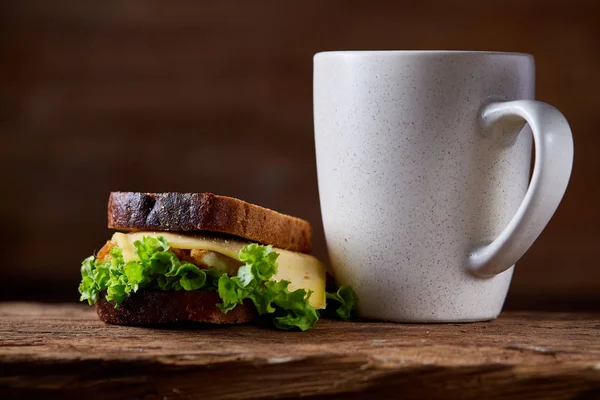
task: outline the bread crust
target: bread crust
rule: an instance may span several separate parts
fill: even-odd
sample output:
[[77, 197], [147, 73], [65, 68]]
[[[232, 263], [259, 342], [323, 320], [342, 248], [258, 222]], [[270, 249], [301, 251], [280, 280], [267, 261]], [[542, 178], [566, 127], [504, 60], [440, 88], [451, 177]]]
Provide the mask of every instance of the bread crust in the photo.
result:
[[122, 325], [144, 325], [170, 323], [184, 321], [191, 321], [218, 324], [235, 324], [248, 322], [256, 318], [256, 312], [252, 302], [246, 302], [237, 306], [226, 314], [220, 311], [216, 305], [222, 301], [216, 292], [199, 290], [193, 291], [155, 291], [141, 290], [127, 298], [116, 309], [114, 301], [109, 302], [102, 296], [96, 303], [96, 310], [100, 320], [108, 323]]
[[207, 193], [150, 193], [128, 192], [112, 192], [109, 197], [108, 210], [108, 228], [123, 231], [142, 231], [147, 230], [185, 232], [206, 231], [223, 233], [243, 238], [250, 241], [304, 253], [310, 253], [311, 249], [312, 231], [309, 222], [234, 198]]

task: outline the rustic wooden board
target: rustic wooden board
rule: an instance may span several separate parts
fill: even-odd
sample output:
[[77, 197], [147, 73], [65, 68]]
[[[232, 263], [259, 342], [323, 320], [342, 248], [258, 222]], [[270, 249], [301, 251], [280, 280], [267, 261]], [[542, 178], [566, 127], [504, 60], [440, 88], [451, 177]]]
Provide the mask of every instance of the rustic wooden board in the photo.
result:
[[600, 314], [534, 313], [505, 313], [498, 320], [487, 323], [426, 325], [367, 322], [346, 323], [326, 320], [320, 321], [315, 329], [304, 333], [276, 331], [257, 326], [153, 328], [111, 326], [98, 321], [92, 308], [86, 306], [21, 303], [0, 303], [0, 398], [24, 397], [36, 395], [57, 398], [241, 398], [314, 396], [382, 398], [479, 399], [531, 398], [548, 399], [600, 399]]

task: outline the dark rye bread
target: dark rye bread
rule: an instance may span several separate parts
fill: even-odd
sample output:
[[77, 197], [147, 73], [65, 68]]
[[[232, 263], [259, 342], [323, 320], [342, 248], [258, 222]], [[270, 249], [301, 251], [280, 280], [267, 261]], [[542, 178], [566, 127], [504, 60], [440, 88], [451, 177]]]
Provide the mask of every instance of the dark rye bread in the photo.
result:
[[217, 232], [232, 235], [256, 242], [303, 253], [310, 253], [312, 235], [311, 226], [307, 221], [229, 197], [221, 196], [210, 193], [159, 193], [113, 192], [109, 196], [108, 213], [108, 227], [115, 230], [132, 231], [141, 231], [145, 230], [182, 232], [205, 231]]
[[100, 320], [108, 323], [122, 325], [144, 325], [191, 321], [219, 324], [232, 324], [243, 323], [253, 320], [256, 315], [255, 309], [251, 302], [242, 304], [237, 306], [226, 314], [220, 311], [216, 305], [222, 301], [216, 292], [199, 290], [193, 291], [145, 291], [141, 290], [125, 299], [119, 307], [115, 308], [115, 303], [107, 301], [103, 296], [96, 303], [96, 310]]

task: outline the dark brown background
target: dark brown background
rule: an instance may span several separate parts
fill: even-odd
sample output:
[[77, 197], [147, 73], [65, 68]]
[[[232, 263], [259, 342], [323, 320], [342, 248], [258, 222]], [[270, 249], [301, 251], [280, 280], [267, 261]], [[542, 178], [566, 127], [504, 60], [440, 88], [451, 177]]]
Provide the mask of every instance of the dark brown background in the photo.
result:
[[108, 238], [105, 213], [108, 193], [112, 190], [153, 191], [208, 191], [235, 196], [310, 220], [315, 228], [316, 255], [325, 255], [318, 203], [312, 120], [312, 55], [319, 51], [337, 49], [467, 49], [529, 52], [537, 61], [537, 98], [557, 106], [570, 121], [575, 138], [576, 155], [571, 185], [552, 223], [517, 267], [507, 306], [515, 308], [600, 308], [600, 267], [597, 252], [600, 247], [600, 186], [596, 177], [600, 170], [600, 78], [600, 1], [551, 1], [495, 0], [382, 2], [350, 1], [63, 1], [3, 0], [0, 4], [0, 166], [2, 193], [0, 204], [1, 243], [0, 298], [76, 300], [79, 262]]

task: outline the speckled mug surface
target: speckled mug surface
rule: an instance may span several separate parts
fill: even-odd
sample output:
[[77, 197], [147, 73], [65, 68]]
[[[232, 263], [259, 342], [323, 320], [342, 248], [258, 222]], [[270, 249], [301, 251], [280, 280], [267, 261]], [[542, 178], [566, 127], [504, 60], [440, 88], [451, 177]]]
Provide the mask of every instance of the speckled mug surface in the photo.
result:
[[[507, 293], [515, 263], [535, 241], [553, 215], [567, 187], [573, 159], [573, 143], [570, 129], [564, 117], [553, 107], [534, 100], [534, 59], [528, 54], [456, 51], [346, 51], [318, 53], [314, 58], [314, 121], [320, 202], [330, 261], [338, 282], [351, 285], [357, 293], [360, 317], [401, 322], [454, 322], [488, 320], [498, 317]], [[532, 178], [529, 182], [532, 142], [537, 150]]]

